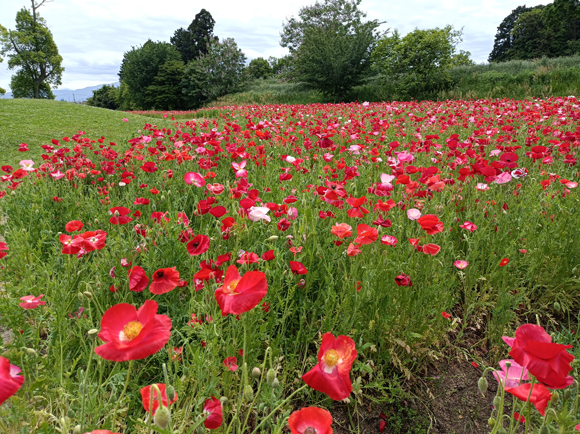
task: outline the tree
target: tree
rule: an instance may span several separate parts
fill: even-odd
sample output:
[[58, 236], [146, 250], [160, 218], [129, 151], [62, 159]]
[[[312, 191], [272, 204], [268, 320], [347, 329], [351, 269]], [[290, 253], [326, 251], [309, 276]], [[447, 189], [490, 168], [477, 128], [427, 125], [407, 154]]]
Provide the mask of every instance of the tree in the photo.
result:
[[488, 57], [488, 62], [500, 62], [508, 60], [507, 51], [513, 47], [514, 37], [512, 31], [520, 15], [533, 9], [525, 6], [518, 6], [506, 17], [498, 27], [497, 30], [492, 51]]
[[210, 41], [218, 39], [213, 34], [215, 21], [210, 13], [203, 8], [195, 17], [187, 29], [180, 28], [176, 30], [174, 34], [170, 39], [171, 42], [180, 53], [183, 61], [187, 63], [204, 55], [207, 54]]
[[381, 24], [378, 20], [362, 21], [367, 15], [358, 8], [362, 0], [326, 0], [311, 6], [300, 8], [298, 20], [293, 17], [285, 23], [281, 35], [281, 45], [288, 48], [292, 56], [289, 75], [292, 80], [308, 83], [326, 95], [342, 100], [350, 89], [362, 82], [370, 70], [370, 55], [379, 36], [377, 29]]
[[252, 60], [249, 65], [248, 69], [250, 76], [256, 79], [265, 78], [269, 77], [273, 75], [273, 70], [268, 61], [261, 57], [259, 57]]
[[87, 99], [87, 105], [97, 107], [104, 108], [112, 110], [116, 110], [120, 108], [120, 88], [112, 85], [103, 85], [102, 87], [96, 90], [93, 90], [93, 96]]
[[245, 83], [246, 77], [244, 73], [246, 58], [244, 54], [232, 38], [227, 38], [222, 41], [212, 41], [207, 54], [189, 63], [186, 67], [181, 85], [184, 93], [191, 98], [190, 102], [195, 108], [199, 107], [205, 102], [214, 100], [229, 93], [240, 91]]
[[506, 54], [506, 59], [510, 60], [515, 59], [530, 59], [544, 57], [544, 56], [551, 57], [551, 37], [543, 19], [543, 13], [542, 8], [534, 8], [529, 11], [522, 13], [517, 20], [511, 33], [513, 38], [512, 46]]
[[44, 4], [46, 0], [38, 2], [32, 1], [32, 14], [26, 8], [22, 8], [16, 15], [16, 30], [9, 30], [3, 27], [0, 28], [0, 54], [8, 56], [8, 69], [19, 69], [10, 83], [15, 85], [14, 93], [20, 95], [25, 94], [36, 99], [54, 97], [50, 90], [51, 86], [55, 87], [61, 84], [61, 79], [64, 69], [61, 65], [63, 59], [59, 54], [58, 49], [44, 19], [38, 15], [37, 9]]
[[462, 30], [455, 30], [452, 25], [448, 25], [442, 29], [438, 28], [422, 30], [416, 29], [402, 38], [396, 29], [391, 36], [386, 36], [379, 40], [372, 56], [376, 69], [385, 75], [385, 79], [398, 81], [398, 90], [403, 97], [414, 97], [423, 93], [441, 89], [447, 86], [451, 79], [449, 68], [461, 64], [468, 64], [470, 53], [465, 51], [456, 52], [456, 47], [462, 40]]
[[182, 91], [181, 82], [184, 78], [185, 64], [181, 61], [170, 60], [161, 66], [151, 85], [146, 88], [146, 100], [147, 106], [159, 110], [179, 110], [187, 108], [186, 98]]
[[125, 52], [119, 73], [121, 83], [126, 85], [126, 90], [123, 94], [124, 106], [130, 106], [133, 108], [142, 110], [149, 108], [146, 93], [148, 86], [152, 85], [154, 79], [157, 75], [162, 65], [169, 61], [181, 61], [181, 56], [175, 47], [168, 43], [164, 42], [155, 42], [148, 40], [142, 47], [132, 47], [131, 51]]

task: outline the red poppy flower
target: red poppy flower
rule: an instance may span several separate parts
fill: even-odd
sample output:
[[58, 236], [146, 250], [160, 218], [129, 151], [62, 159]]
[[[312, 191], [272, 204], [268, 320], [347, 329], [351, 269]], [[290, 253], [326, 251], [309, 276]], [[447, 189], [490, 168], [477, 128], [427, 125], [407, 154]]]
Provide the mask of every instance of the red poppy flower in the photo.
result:
[[224, 366], [230, 371], [235, 372], [238, 368], [237, 362], [237, 358], [234, 356], [230, 357], [227, 357], [223, 362], [223, 366]]
[[246, 273], [241, 277], [236, 266], [231, 265], [227, 269], [223, 286], [219, 288], [215, 291], [215, 298], [222, 312], [222, 316], [229, 314], [239, 315], [252, 309], [263, 299], [267, 292], [268, 287], [265, 274], [258, 271], [250, 271]]
[[130, 209], [123, 207], [114, 207], [109, 210], [109, 213], [113, 215], [109, 220], [110, 223], [116, 225], [121, 225], [129, 223], [133, 219], [130, 217], [126, 217], [131, 213]]
[[208, 213], [217, 218], [220, 218], [227, 213], [227, 209], [225, 207], [221, 206], [214, 206], [216, 207], [212, 207], [209, 211], [210, 212]]
[[155, 164], [154, 162], [145, 162], [141, 167], [141, 168], [144, 172], [153, 173], [157, 171], [158, 169]]
[[88, 231], [82, 234], [75, 236], [72, 244], [81, 248], [86, 252], [104, 249], [106, 241], [107, 233], [101, 230], [95, 231]]
[[163, 294], [171, 291], [178, 285], [179, 281], [179, 273], [176, 269], [176, 266], [171, 268], [167, 268], [159, 269], [155, 271], [152, 277], [153, 282], [151, 284], [149, 288], [150, 292], [154, 294]]
[[135, 205], [148, 205], [150, 201], [149, 200], [149, 199], [142, 197], [138, 198], [132, 203]]
[[0, 356], [0, 405], [17, 392], [23, 384], [25, 380], [24, 376], [18, 375], [22, 370], [15, 365], [11, 365], [8, 359]]
[[203, 410], [204, 415], [208, 415], [204, 422], [204, 427], [211, 430], [221, 427], [223, 420], [223, 416], [221, 404], [220, 400], [214, 397], [209, 398], [211, 399], [206, 400]]
[[167, 217], [168, 212], [162, 213], [164, 212], [152, 212], [151, 216], [151, 220], [155, 220], [156, 223], [162, 224], [171, 220], [169, 219], [171, 218]]
[[503, 258], [500, 262], [500, 267], [502, 267], [508, 264], [509, 262], [509, 258]]
[[573, 378], [568, 375], [572, 368], [570, 364], [575, 357], [566, 351], [573, 346], [567, 345], [552, 343], [552, 338], [542, 327], [532, 324], [525, 324], [516, 329], [515, 341], [509, 354], [517, 363], [527, 368], [531, 374], [548, 387], [556, 389], [562, 389], [572, 384]]
[[262, 259], [265, 261], [269, 261], [275, 259], [274, 250], [269, 250], [262, 254]]
[[435, 244], [428, 244], [424, 246], [422, 246], [422, 249], [423, 253], [433, 255], [431, 256], [435, 256], [441, 249], [441, 247]]
[[171, 332], [171, 320], [167, 315], [157, 315], [158, 303], [148, 299], [138, 310], [134, 306], [124, 303], [114, 305], [105, 312], [101, 320], [101, 330], [97, 336], [106, 343], [95, 348], [96, 354], [107, 360], [119, 362], [143, 359], [157, 352], [166, 345], [170, 338]]
[[341, 239], [352, 236], [352, 227], [349, 225], [345, 223], [341, 223], [332, 227], [331, 233]]
[[68, 232], [74, 232], [79, 231], [83, 228], [83, 224], [81, 221], [77, 220], [72, 220], [74, 221], [69, 221], [65, 226], [65, 230]]
[[469, 221], [465, 221], [465, 223], [461, 225], [458, 226], [462, 228], [463, 228], [473, 233], [476, 229], [477, 231], [477, 226], [471, 222]]
[[62, 243], [63, 247], [61, 253], [66, 254], [77, 254], [80, 250], [80, 245], [78, 245], [74, 244], [74, 239], [70, 236], [65, 234], [61, 234], [58, 240]]
[[452, 316], [448, 313], [444, 311], [442, 312], [441, 313], [442, 317], [446, 319], [450, 319], [451, 317]]
[[330, 412], [324, 409], [315, 407], [306, 407], [292, 413], [287, 421], [292, 434], [332, 434], [333, 432], [331, 427], [332, 419]]
[[426, 232], [431, 235], [436, 234], [443, 231], [444, 227], [443, 222], [440, 221], [436, 215], [428, 214], [419, 218], [417, 221]]
[[308, 271], [304, 265], [300, 262], [296, 261], [289, 261], [291, 269], [291, 270], [293, 274], [304, 275], [308, 273]]
[[142, 267], [138, 266], [134, 266], [128, 270], [129, 282], [129, 290], [136, 292], [141, 292], [147, 287], [149, 283], [149, 279], [145, 273]]
[[378, 236], [378, 232], [376, 228], [372, 228], [365, 224], [359, 224], [357, 227], [357, 233], [358, 237], [356, 238], [354, 242], [360, 244], [365, 245], [370, 244], [377, 240]]
[[402, 275], [398, 275], [395, 279], [396, 284], [399, 286], [412, 286], [412, 282], [409, 276], [405, 274], [400, 274]]
[[209, 248], [210, 240], [208, 236], [204, 235], [197, 235], [187, 243], [187, 251], [191, 256], [195, 256], [200, 255], [206, 252]]
[[359, 247], [361, 246], [357, 244], [350, 243], [348, 247], [346, 252], [348, 256], [352, 257], [357, 255], [361, 253], [362, 252]]
[[318, 353], [318, 364], [310, 371], [301, 377], [311, 388], [326, 394], [333, 400], [341, 400], [347, 398], [352, 391], [352, 386], [350, 378], [350, 372], [353, 363], [357, 355], [355, 344], [351, 338], [346, 336], [339, 336], [335, 339], [332, 333], [325, 333], [323, 336], [321, 346]]
[[[544, 416], [546, 407], [551, 399], [552, 395], [548, 389], [541, 384], [534, 384], [532, 389], [532, 383], [526, 383], [517, 387], [511, 388], [505, 388], [506, 392], [510, 393], [520, 400], [525, 402], [529, 400], [536, 408], [541, 415]], [[531, 397], [530, 394], [530, 389], [531, 391]]]
[[[145, 387], [140, 390], [143, 406], [146, 412], [152, 412], [154, 416], [156, 411], [159, 407], [159, 396], [155, 388], [151, 385]], [[169, 402], [166, 391], [166, 385], [161, 383], [157, 383], [156, 385], [159, 389], [161, 396], [161, 403], [166, 409], [170, 405], [177, 401], [178, 397], [175, 392], [174, 398]], [[153, 399], [151, 402], [151, 395], [153, 395]]]
[[19, 298], [24, 302], [20, 303], [21, 307], [25, 309], [33, 309], [41, 305], [45, 305], [47, 303], [44, 301], [40, 301], [40, 299], [45, 295], [43, 294], [39, 295], [41, 296], [35, 297], [34, 295], [30, 295]]
[[240, 264], [250, 264], [259, 262], [260, 258], [259, 257], [256, 253], [250, 252], [244, 252], [236, 262]]

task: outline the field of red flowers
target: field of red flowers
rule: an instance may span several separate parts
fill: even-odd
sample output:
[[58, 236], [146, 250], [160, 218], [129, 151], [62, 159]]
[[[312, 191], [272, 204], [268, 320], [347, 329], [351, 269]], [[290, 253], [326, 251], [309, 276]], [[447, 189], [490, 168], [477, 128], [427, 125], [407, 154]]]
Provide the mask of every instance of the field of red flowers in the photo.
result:
[[[339, 400], [351, 416], [368, 403], [387, 403], [394, 388], [413, 383], [455, 348], [481, 376], [480, 391], [487, 391], [486, 371], [500, 383], [493, 411], [483, 408], [493, 433], [546, 429], [566, 433], [580, 429], [577, 372], [580, 343], [576, 334], [580, 304], [580, 231], [577, 152], [580, 148], [580, 102], [572, 97], [525, 101], [503, 100], [288, 106], [225, 107], [220, 118], [176, 121], [172, 130], [148, 124], [125, 143], [88, 139], [82, 131], [42, 144], [42, 160], [22, 159], [20, 167], [2, 166], [0, 201], [5, 242], [0, 243], [0, 325], [13, 331], [0, 342], [0, 430], [9, 433], [192, 433], [196, 432], [259, 433], [405, 432], [381, 412], [372, 431], [357, 424], [354, 417], [339, 427], [330, 412]], [[30, 146], [20, 146], [24, 157]]]

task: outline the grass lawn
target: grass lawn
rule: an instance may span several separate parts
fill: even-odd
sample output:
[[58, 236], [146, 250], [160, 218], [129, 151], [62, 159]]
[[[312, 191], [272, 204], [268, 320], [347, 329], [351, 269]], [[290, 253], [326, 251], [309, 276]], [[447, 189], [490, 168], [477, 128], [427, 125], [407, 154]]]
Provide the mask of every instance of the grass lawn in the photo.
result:
[[[87, 137], [95, 140], [105, 136], [106, 143], [111, 142], [120, 143], [136, 136], [145, 123], [149, 123], [162, 127], [172, 128], [172, 122], [167, 119], [151, 118], [138, 115], [53, 100], [0, 99], [0, 164], [16, 164], [23, 159], [39, 160], [43, 150], [39, 147], [44, 144], [50, 144], [52, 139], [72, 136], [79, 131], [85, 131]], [[22, 153], [18, 151], [20, 143], [28, 143], [30, 151]], [[124, 123], [123, 118], [129, 119]]]

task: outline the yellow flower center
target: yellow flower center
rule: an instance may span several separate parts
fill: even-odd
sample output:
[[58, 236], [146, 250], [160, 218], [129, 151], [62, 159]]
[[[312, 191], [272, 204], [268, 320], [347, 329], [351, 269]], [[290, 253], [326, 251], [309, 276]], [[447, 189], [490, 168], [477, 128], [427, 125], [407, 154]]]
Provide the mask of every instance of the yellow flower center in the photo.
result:
[[131, 321], [124, 326], [123, 331], [123, 332], [125, 336], [128, 340], [131, 340], [137, 337], [140, 333], [143, 327], [143, 326], [140, 322], [136, 321]]
[[238, 279], [239, 280], [234, 280], [228, 284], [226, 288], [226, 292], [229, 294], [235, 294], [236, 287], [238, 286], [240, 280]]
[[333, 367], [337, 365], [339, 363], [340, 357], [337, 351], [333, 349], [329, 349], [323, 356], [324, 362], [328, 367]]

